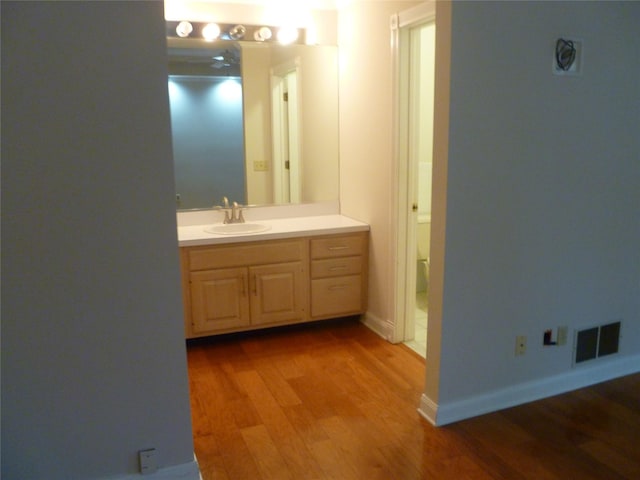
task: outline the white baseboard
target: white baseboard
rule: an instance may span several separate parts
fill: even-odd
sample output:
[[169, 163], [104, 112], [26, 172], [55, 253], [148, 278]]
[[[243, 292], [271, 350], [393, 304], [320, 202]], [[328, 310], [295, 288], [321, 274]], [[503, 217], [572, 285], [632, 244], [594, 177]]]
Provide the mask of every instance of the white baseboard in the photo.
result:
[[372, 330], [386, 340], [392, 342], [394, 330], [394, 327], [392, 323], [384, 320], [368, 312], [362, 316], [361, 321], [363, 324]]
[[438, 404], [423, 393], [418, 411], [426, 420], [436, 426], [440, 426], [548, 397], [585, 387], [630, 374], [640, 372], [640, 355], [634, 355], [610, 360], [591, 366], [582, 366], [558, 375], [516, 385], [444, 404]]
[[124, 476], [109, 477], [109, 480], [202, 480], [198, 464], [194, 457], [194, 461], [169, 467], [158, 469], [157, 472], [143, 475], [139, 473], [123, 475]]

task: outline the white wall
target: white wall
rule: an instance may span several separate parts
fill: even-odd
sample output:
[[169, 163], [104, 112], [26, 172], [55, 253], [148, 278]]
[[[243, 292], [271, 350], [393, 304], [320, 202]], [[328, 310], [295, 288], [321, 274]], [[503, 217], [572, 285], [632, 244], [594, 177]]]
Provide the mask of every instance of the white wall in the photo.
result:
[[[441, 424], [640, 369], [640, 219], [638, 98], [637, 28], [640, 4], [633, 2], [438, 2], [436, 26], [436, 116], [433, 173], [432, 233], [426, 387], [421, 408]], [[389, 16], [418, 2], [382, 2], [353, 2], [340, 11], [341, 212], [371, 223], [370, 293], [367, 320], [380, 331], [388, 332], [396, 321], [391, 307], [394, 237], [392, 178], [392, 91]], [[542, 347], [543, 330], [565, 325], [572, 329], [618, 319], [624, 320], [620, 355], [572, 370], [571, 347]], [[560, 35], [575, 35], [585, 39], [584, 75], [573, 78], [551, 75], [553, 42]], [[528, 336], [528, 353], [523, 357], [514, 357], [515, 335]]]
[[394, 247], [394, 231], [392, 227], [395, 201], [392, 196], [394, 173], [391, 166], [393, 151], [392, 102], [393, 98], [390, 18], [392, 14], [411, 7], [420, 2], [378, 1], [374, 2], [349, 2], [339, 13], [340, 97], [340, 198], [342, 213], [371, 224], [370, 242], [369, 295], [367, 321], [372, 327], [386, 335], [392, 333], [394, 320], [392, 304], [393, 280], [393, 265], [390, 260]]
[[[640, 370], [640, 97], [639, 92], [640, 4], [635, 2], [456, 2], [439, 6], [437, 22], [439, 59], [451, 65], [449, 83], [436, 83], [436, 97], [450, 93], [449, 109], [436, 106], [437, 128], [434, 167], [434, 226], [444, 228], [444, 220], [438, 215], [446, 214], [446, 234], [434, 239], [445, 256], [430, 300], [441, 293], [441, 311], [430, 312], [426, 399], [437, 410], [440, 423]], [[620, 319], [624, 322], [619, 354], [572, 370], [572, 342], [562, 347], [542, 347], [543, 330], [566, 324], [571, 330]], [[550, 73], [555, 39], [565, 35], [583, 38], [583, 75], [563, 78]], [[514, 357], [515, 335], [527, 335], [528, 345], [526, 356]], [[432, 339], [432, 329], [442, 333]], [[446, 37], [450, 30], [450, 53]]]
[[183, 466], [184, 478], [198, 478], [193, 453], [179, 278], [162, 4], [157, 2], [2, 2], [2, 477], [6, 479], [57, 479], [138, 476], [137, 450], [156, 447], [161, 468]]
[[[262, 44], [246, 42], [242, 47], [243, 77], [243, 115], [245, 130], [245, 165], [247, 188], [247, 204], [268, 204], [273, 203], [272, 161], [270, 96], [271, 96], [269, 68], [270, 70], [270, 58], [269, 49]], [[253, 164], [257, 161], [263, 161], [269, 167], [266, 171], [256, 171]]]
[[336, 160], [339, 156], [339, 139], [338, 110], [339, 102], [338, 69], [336, 50], [333, 46], [318, 46], [311, 50], [307, 49], [300, 57], [300, 87], [301, 141], [300, 145], [303, 159], [302, 184], [302, 202], [322, 202], [339, 198], [339, 174]]

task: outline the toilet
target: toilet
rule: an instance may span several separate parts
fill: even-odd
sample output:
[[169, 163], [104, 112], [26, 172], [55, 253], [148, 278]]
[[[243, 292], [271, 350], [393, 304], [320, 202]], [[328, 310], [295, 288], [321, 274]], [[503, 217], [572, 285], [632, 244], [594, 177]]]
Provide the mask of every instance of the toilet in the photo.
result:
[[418, 181], [419, 185], [418, 198], [418, 222], [416, 231], [417, 239], [417, 268], [416, 291], [419, 292], [426, 291], [428, 286], [430, 241], [431, 215], [431, 172], [432, 166], [431, 162], [419, 162]]
[[417, 268], [416, 291], [419, 292], [426, 291], [428, 286], [429, 276], [429, 262], [430, 240], [430, 226], [431, 228], [430, 216], [425, 215], [422, 219], [419, 215], [417, 230]]

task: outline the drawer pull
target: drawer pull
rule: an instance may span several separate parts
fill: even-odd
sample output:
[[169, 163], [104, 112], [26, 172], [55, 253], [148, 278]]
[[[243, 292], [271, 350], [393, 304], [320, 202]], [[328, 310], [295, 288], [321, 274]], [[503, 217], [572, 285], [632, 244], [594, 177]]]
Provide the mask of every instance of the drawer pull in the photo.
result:
[[330, 271], [346, 270], [348, 265], [337, 265], [339, 266], [334, 266], [329, 268], [329, 272]]
[[342, 284], [338, 285], [333, 285], [328, 288], [328, 290], [333, 291], [338, 290], [342, 290], [348, 287], [346, 286], [348, 285]]
[[344, 250], [349, 248], [349, 247], [345, 245], [340, 245], [342, 246], [334, 246], [328, 247], [328, 250], [331, 251]]

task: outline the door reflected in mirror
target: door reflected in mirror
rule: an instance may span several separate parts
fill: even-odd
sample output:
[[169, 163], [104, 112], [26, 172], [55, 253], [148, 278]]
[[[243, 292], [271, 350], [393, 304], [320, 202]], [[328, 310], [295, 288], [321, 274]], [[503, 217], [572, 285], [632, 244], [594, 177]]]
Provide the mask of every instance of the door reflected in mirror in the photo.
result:
[[207, 209], [220, 203], [223, 196], [246, 205], [264, 205], [290, 203], [310, 203], [338, 200], [339, 193], [338, 136], [338, 82], [337, 46], [283, 45], [225, 41], [209, 43], [195, 39], [168, 38], [169, 68], [169, 92], [174, 153], [177, 209]]

